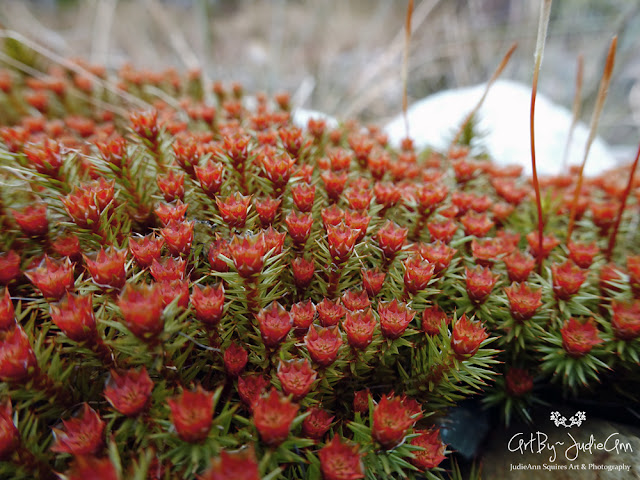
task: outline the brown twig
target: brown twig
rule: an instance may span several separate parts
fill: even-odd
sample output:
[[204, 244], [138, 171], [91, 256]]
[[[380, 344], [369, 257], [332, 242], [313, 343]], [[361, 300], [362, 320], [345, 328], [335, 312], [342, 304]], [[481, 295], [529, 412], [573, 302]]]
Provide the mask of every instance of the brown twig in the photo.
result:
[[600, 116], [603, 108], [610, 82], [614, 64], [617, 42], [617, 36], [614, 36], [610, 45], [598, 93], [594, 110], [592, 116], [589, 134], [582, 163], [578, 175], [578, 179], [573, 198], [567, 236], [567, 244], [570, 241], [574, 227], [577, 210], [577, 204], [582, 189], [584, 170], [590, 149], [596, 134]]
[[581, 101], [583, 81], [584, 65], [584, 58], [582, 54], [580, 54], [577, 59], [576, 82], [575, 90], [572, 113], [572, 123], [571, 123], [563, 156], [562, 172], [564, 172], [568, 164], [568, 157], [575, 128], [578, 122], [581, 110]]
[[482, 96], [476, 105], [468, 114], [463, 121], [455, 136], [451, 142], [450, 146], [454, 146], [458, 141], [464, 130], [473, 117], [475, 116], [483, 104], [491, 88], [495, 82], [503, 72], [517, 46], [517, 43], [513, 43], [503, 58], [486, 85]]
[[539, 21], [537, 42], [535, 56], [535, 62], [532, 86], [532, 91], [530, 111], [530, 141], [532, 168], [533, 183], [536, 196], [536, 203], [538, 219], [538, 251], [536, 257], [538, 265], [538, 269], [541, 269], [542, 261], [544, 257], [544, 248], [543, 244], [544, 224], [541, 201], [540, 187], [537, 172], [535, 145], [535, 130], [534, 126], [535, 108], [538, 81], [549, 21], [552, 0], [543, 0]]
[[631, 168], [627, 185], [624, 192], [616, 220], [609, 239], [608, 250], [607, 248], [606, 257], [609, 262], [610, 261], [616, 241], [616, 238], [629, 195], [633, 186], [635, 174], [640, 158], [640, 145]]
[[410, 48], [411, 32], [411, 23], [413, 12], [413, 8], [414, 4], [413, 0], [409, 0], [406, 16], [405, 31], [405, 41], [402, 68], [402, 108], [405, 127], [406, 139], [410, 138], [409, 133], [409, 125], [407, 113], [408, 107], [408, 98], [407, 94], [408, 82], [408, 68]]

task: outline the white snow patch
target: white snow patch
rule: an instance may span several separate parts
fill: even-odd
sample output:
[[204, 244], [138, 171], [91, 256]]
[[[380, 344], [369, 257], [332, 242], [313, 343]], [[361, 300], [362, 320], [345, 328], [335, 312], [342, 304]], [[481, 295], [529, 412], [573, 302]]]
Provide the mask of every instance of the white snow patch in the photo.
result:
[[292, 120], [294, 124], [300, 128], [306, 129], [309, 120], [312, 119], [320, 120], [325, 120], [327, 128], [333, 129], [337, 128], [339, 124], [337, 120], [333, 117], [325, 113], [308, 109], [298, 108], [293, 110], [292, 115]]
[[[479, 112], [477, 127], [479, 132], [485, 132], [482, 143], [495, 162], [501, 165], [515, 164], [522, 165], [526, 174], [531, 174], [529, 115], [532, 87], [511, 81], [499, 80], [492, 87]], [[423, 148], [428, 146], [440, 150], [446, 150], [452, 138], [466, 116], [475, 106], [483, 94], [485, 85], [478, 85], [473, 87], [443, 91], [420, 100], [408, 109], [409, 131], [416, 147]], [[535, 124], [536, 154], [538, 172], [542, 175], [557, 175], [562, 173], [564, 151], [572, 119], [572, 113], [564, 107], [556, 104], [538, 91], [536, 102]], [[607, 144], [597, 136], [591, 147], [584, 174], [592, 176], [616, 166], [616, 161]], [[574, 131], [567, 164], [574, 165], [581, 164], [588, 135], [588, 127], [580, 122]], [[398, 145], [405, 136], [405, 127], [401, 113], [384, 127], [392, 145]]]

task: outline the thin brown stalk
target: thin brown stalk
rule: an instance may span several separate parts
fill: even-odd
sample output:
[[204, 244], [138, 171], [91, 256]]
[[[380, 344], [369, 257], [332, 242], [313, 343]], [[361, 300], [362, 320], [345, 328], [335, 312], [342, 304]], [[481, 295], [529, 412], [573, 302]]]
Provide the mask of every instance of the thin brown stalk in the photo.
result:
[[473, 117], [475, 116], [483, 104], [492, 86], [502, 73], [507, 65], [513, 53], [517, 47], [517, 43], [513, 43], [494, 72], [492, 76], [486, 85], [482, 96], [478, 102], [465, 118], [453, 139], [450, 145], [453, 146], [457, 143], [464, 130]]
[[615, 223], [610, 236], [606, 257], [608, 261], [610, 261], [616, 241], [616, 239], [621, 221], [626, 205], [629, 196], [633, 186], [634, 180], [640, 157], [640, 145], [631, 168], [627, 185], [623, 194], [622, 200]]
[[568, 158], [575, 128], [578, 122], [581, 111], [581, 101], [583, 81], [584, 65], [584, 58], [582, 54], [580, 54], [577, 59], [576, 81], [573, 105], [572, 114], [572, 119], [563, 156], [562, 172], [566, 171], [568, 163]]
[[537, 93], [538, 80], [546, 38], [550, 15], [552, 0], [543, 0], [539, 20], [537, 42], [536, 47], [530, 111], [530, 141], [532, 168], [533, 183], [536, 196], [536, 204], [538, 219], [538, 250], [536, 257], [539, 269], [541, 268], [544, 255], [544, 222], [541, 201], [540, 187], [537, 172], [535, 145], [535, 130], [534, 126], [535, 112], [535, 105]]
[[617, 36], [614, 36], [611, 42], [606, 61], [597, 96], [595, 107], [592, 116], [589, 134], [586, 145], [582, 163], [579, 170], [577, 184], [574, 192], [567, 235], [567, 244], [570, 241], [575, 224], [578, 200], [582, 189], [584, 170], [590, 149], [596, 134], [600, 116], [602, 111], [607, 94], [614, 65], [617, 42]]
[[413, 8], [414, 4], [413, 0], [409, 0], [406, 16], [405, 31], [405, 41], [401, 75], [402, 77], [402, 109], [405, 127], [406, 138], [409, 138], [409, 125], [407, 113], [408, 107], [408, 97], [407, 93], [408, 85], [408, 69], [411, 35], [411, 23], [413, 12]]

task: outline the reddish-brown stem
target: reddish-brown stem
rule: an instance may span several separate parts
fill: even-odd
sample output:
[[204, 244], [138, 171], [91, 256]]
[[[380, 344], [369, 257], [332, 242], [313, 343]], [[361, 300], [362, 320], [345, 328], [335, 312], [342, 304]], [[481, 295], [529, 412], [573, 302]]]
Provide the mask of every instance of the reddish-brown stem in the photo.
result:
[[536, 205], [538, 220], [538, 241], [539, 249], [536, 253], [536, 257], [539, 270], [541, 267], [543, 257], [544, 259], [543, 250], [544, 222], [541, 201], [540, 187], [537, 172], [535, 145], [535, 136], [534, 121], [535, 103], [536, 99], [539, 69], [535, 69], [534, 73], [530, 112], [530, 139], [531, 149], [532, 171], [533, 183], [536, 199]]
[[549, 20], [552, 0], [543, 0], [540, 13], [538, 28], [537, 43], [536, 47], [530, 111], [530, 141], [533, 183], [536, 197], [536, 204], [538, 220], [538, 240], [539, 250], [536, 256], [539, 273], [541, 271], [544, 254], [543, 242], [544, 226], [544, 222], [541, 201], [540, 187], [537, 172], [535, 145], [535, 107], [539, 74], [541, 65]]
[[509, 61], [513, 53], [517, 47], [517, 43], [513, 43], [505, 55], [490, 79], [487, 83], [482, 96], [474, 108], [467, 114], [453, 139], [450, 144], [451, 147], [455, 146], [466, 127], [481, 107], [485, 100], [492, 86], [502, 73]]
[[258, 301], [258, 292], [256, 284], [256, 277], [246, 278], [244, 280], [247, 302], [247, 307], [251, 315], [255, 315], [260, 309], [260, 305]]
[[405, 129], [406, 138], [409, 138], [409, 126], [407, 113], [408, 107], [408, 98], [407, 94], [408, 82], [408, 66], [410, 49], [411, 31], [411, 23], [413, 12], [414, 2], [413, 0], [409, 0], [407, 8], [405, 28], [405, 41], [402, 68], [402, 89], [403, 93], [402, 100], [402, 107]]
[[568, 163], [568, 157], [571, 146], [574, 131], [580, 116], [583, 79], [584, 65], [584, 59], [582, 54], [579, 54], [577, 61], [576, 84], [572, 113], [572, 123], [571, 123], [563, 156], [562, 172], [564, 172]]
[[570, 242], [575, 223], [577, 212], [577, 204], [581, 193], [584, 175], [584, 170], [590, 149], [596, 134], [599, 119], [606, 97], [614, 65], [615, 55], [617, 43], [617, 37], [614, 37], [611, 42], [597, 96], [596, 103], [592, 117], [589, 134], [582, 163], [579, 171], [577, 183], [572, 202], [567, 237], [567, 244]]
[[332, 264], [329, 274], [327, 290], [327, 298], [333, 299], [336, 294], [338, 290], [340, 280], [342, 272], [342, 265], [338, 265]]
[[621, 221], [629, 195], [633, 186], [635, 174], [640, 158], [640, 145], [631, 168], [627, 185], [624, 192], [616, 220], [609, 239], [608, 250], [607, 248], [606, 257], [609, 262], [610, 261], [616, 241], [616, 239]]

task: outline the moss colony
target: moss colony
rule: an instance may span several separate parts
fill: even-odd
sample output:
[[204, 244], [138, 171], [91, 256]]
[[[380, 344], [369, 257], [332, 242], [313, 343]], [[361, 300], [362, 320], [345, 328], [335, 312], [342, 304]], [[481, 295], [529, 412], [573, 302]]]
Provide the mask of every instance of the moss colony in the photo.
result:
[[[123, 69], [116, 80], [100, 69], [74, 64], [72, 69], [54, 68], [38, 78], [3, 70], [0, 75], [0, 225], [0, 457], [0, 477], [16, 479], [271, 479], [448, 478], [442, 463], [449, 456], [436, 422], [452, 406], [474, 394], [501, 408], [507, 423], [514, 412], [527, 416], [531, 405], [548, 393], [596, 395], [599, 384], [622, 395], [638, 387], [640, 319], [639, 188], [626, 174], [586, 179], [581, 194], [574, 203], [575, 174], [541, 180], [546, 232], [540, 246], [533, 189], [518, 167], [500, 167], [461, 144], [444, 153], [415, 151], [409, 139], [394, 150], [379, 129], [348, 123], [330, 129], [323, 120], [312, 120], [302, 129], [293, 125], [288, 95], [248, 97], [240, 85], [204, 87], [197, 75], [183, 78], [171, 70], [159, 74]], [[566, 231], [571, 207], [578, 220], [570, 239]], [[609, 239], [617, 234], [618, 246], [608, 252]]]

